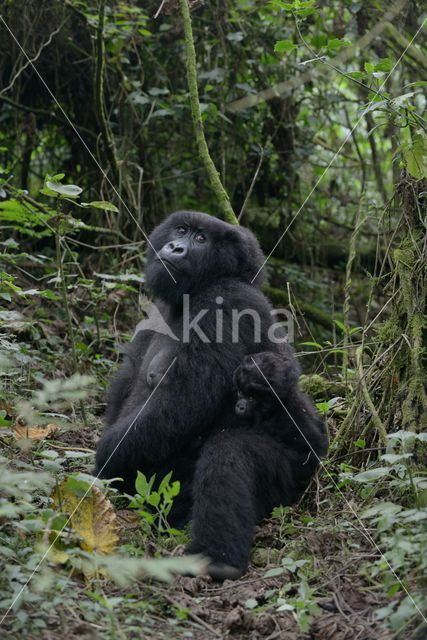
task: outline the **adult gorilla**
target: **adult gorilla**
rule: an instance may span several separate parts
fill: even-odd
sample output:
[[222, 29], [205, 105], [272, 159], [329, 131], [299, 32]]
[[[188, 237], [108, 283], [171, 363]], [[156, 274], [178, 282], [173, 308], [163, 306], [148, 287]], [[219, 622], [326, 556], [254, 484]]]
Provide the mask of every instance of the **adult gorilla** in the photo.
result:
[[[192, 519], [191, 552], [203, 553], [211, 559], [209, 574], [218, 579], [241, 576], [247, 566], [254, 524], [272, 511], [278, 491], [268, 489], [276, 486], [279, 468], [287, 465], [286, 455], [279, 455], [278, 443], [269, 435], [254, 429], [236, 416], [234, 410], [233, 373], [247, 355], [267, 351], [280, 352], [283, 346], [271, 340], [271, 306], [259, 289], [258, 273], [264, 258], [255, 237], [246, 229], [231, 225], [203, 213], [180, 211], [169, 216], [151, 235], [146, 268], [146, 286], [152, 293], [170, 331], [157, 331], [152, 328], [138, 331], [127, 349], [125, 361], [110, 389], [107, 400], [106, 429], [98, 444], [95, 469], [101, 478], [123, 478], [122, 489], [133, 493], [137, 469], [148, 475], [156, 473], [159, 480], [172, 468], [173, 478], [181, 481], [181, 490], [171, 513], [171, 523], [180, 526]], [[279, 502], [287, 502], [286, 489], [283, 485]], [[160, 382], [153, 389], [153, 380]]]

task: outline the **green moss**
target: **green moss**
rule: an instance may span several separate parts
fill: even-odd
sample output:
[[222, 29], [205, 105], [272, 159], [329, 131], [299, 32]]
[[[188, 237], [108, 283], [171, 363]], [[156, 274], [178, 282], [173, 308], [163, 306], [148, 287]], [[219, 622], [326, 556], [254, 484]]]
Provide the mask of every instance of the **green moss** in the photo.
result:
[[280, 560], [280, 550], [273, 548], [256, 547], [253, 551], [251, 557], [251, 562], [254, 566], [259, 567], [265, 567], [271, 564], [278, 564]]
[[390, 344], [396, 342], [400, 337], [402, 332], [397, 320], [394, 316], [380, 324], [376, 326], [376, 333], [378, 342], [383, 343]]
[[337, 396], [344, 396], [346, 392], [346, 387], [344, 383], [334, 381], [330, 381], [318, 374], [312, 374], [308, 375], [302, 375], [300, 379], [300, 383], [302, 390], [310, 396], [316, 399], [328, 399]]

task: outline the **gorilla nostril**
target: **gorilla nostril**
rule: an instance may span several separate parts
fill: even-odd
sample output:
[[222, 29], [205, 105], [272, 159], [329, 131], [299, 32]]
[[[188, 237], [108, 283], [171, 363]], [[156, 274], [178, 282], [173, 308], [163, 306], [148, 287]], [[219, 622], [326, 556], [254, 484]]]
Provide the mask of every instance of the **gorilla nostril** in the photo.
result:
[[185, 245], [184, 244], [180, 242], [176, 242], [172, 241], [167, 244], [164, 248], [166, 252], [166, 253], [178, 256], [182, 256], [185, 255], [187, 250]]

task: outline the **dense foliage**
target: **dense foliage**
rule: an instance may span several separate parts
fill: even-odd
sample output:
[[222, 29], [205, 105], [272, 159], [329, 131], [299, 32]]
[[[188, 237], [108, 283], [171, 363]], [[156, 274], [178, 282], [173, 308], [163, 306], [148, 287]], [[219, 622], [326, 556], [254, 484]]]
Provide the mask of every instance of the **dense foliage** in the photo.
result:
[[[426, 261], [427, 57], [423, 3], [410, 0], [354, 2], [190, 0], [191, 30], [185, 20], [186, 0], [39, 0], [0, 0], [0, 378], [0, 620], [7, 637], [136, 637], [143, 626], [147, 638], [175, 637], [334, 638], [424, 638], [426, 633], [426, 526], [427, 522], [425, 340]], [[326, 417], [332, 441], [330, 457], [301, 505], [294, 509], [278, 509], [258, 535], [249, 579], [223, 591], [185, 579], [170, 587], [136, 579], [142, 574], [168, 580], [173, 573], [197, 571], [200, 566], [174, 555], [188, 534], [169, 529], [166, 515], [179, 488], [169, 476], [155, 492], [151, 480], [140, 475], [131, 503], [98, 481], [92, 488], [90, 472], [104, 405], [104, 389], [126, 341], [146, 309], [143, 272], [146, 235], [167, 213], [180, 208], [198, 209], [229, 219], [232, 214], [255, 232], [268, 258], [266, 292], [276, 305], [293, 311], [295, 349], [305, 372], [301, 382]], [[194, 39], [197, 67], [191, 76], [191, 45]]]

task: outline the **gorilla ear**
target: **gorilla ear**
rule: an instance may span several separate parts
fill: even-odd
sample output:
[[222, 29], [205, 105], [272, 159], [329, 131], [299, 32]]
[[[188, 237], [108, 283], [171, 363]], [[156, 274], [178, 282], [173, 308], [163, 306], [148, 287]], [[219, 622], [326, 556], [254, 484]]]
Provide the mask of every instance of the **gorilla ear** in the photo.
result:
[[236, 247], [239, 263], [239, 274], [247, 281], [251, 283], [255, 277], [253, 284], [260, 286], [264, 282], [265, 276], [263, 266], [265, 257], [254, 234], [245, 227], [235, 227], [235, 232]]

